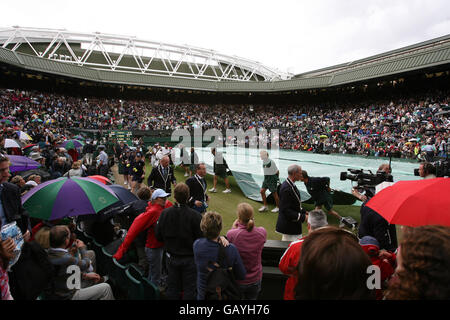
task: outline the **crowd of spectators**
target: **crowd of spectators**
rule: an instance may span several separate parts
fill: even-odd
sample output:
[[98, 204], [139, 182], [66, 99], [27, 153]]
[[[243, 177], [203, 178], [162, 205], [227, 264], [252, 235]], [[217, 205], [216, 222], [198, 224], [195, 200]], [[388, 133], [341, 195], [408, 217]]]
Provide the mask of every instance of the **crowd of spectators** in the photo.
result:
[[80, 98], [56, 94], [46, 94], [41, 92], [0, 89], [0, 108], [3, 117], [9, 117], [19, 127], [47, 138], [49, 127], [52, 134], [62, 134], [69, 128], [103, 130], [156, 130], [171, 131], [177, 129], [241, 129], [245, 131], [253, 128], [280, 129], [279, 146], [283, 149], [288, 149], [321, 152], [355, 154], [377, 156], [385, 156], [389, 153], [396, 157], [409, 158], [418, 158], [424, 145], [432, 145], [438, 155], [444, 155], [449, 137], [448, 101], [450, 96], [448, 92], [439, 92], [414, 98], [404, 98], [386, 102], [381, 100], [370, 103], [328, 103], [320, 105], [293, 105], [289, 106], [241, 105], [174, 103], [142, 100], [138, 101], [97, 98]]
[[[429, 100], [418, 101], [404, 100], [387, 104], [322, 109], [316, 106], [310, 108], [253, 106], [251, 111], [245, 106], [210, 106], [76, 98], [2, 89], [0, 103], [3, 117], [0, 164], [0, 211], [1, 225], [16, 221], [27, 243], [38, 243], [38, 250], [29, 244], [25, 248], [46, 254], [56, 276], [41, 294], [49, 299], [115, 299], [107, 278], [97, 273], [95, 253], [89, 250], [83, 241], [76, 239], [72, 220], [65, 224], [60, 221], [31, 221], [21, 204], [20, 195], [41, 183], [43, 177], [36, 173], [25, 178], [18, 175], [11, 177], [8, 157], [3, 155], [6, 138], [17, 139], [17, 131], [26, 131], [37, 143], [27, 156], [41, 162], [48, 170], [50, 179], [66, 176], [86, 175], [93, 162], [100, 174], [106, 174], [102, 168], [109, 158], [95, 156], [96, 148], [87, 148], [81, 154], [69, 152], [57, 145], [72, 135], [68, 128], [102, 129], [172, 130], [178, 128], [240, 128], [246, 130], [252, 127], [281, 128], [280, 144], [282, 148], [315, 151], [383, 155], [388, 152], [399, 152], [401, 156], [410, 158], [419, 157], [421, 150], [436, 149], [436, 154], [443, 155], [448, 138], [449, 121], [445, 114], [449, 96], [439, 96]], [[308, 235], [294, 238], [280, 261], [280, 270], [289, 276], [284, 299], [449, 299], [448, 279], [450, 228], [442, 226], [405, 227], [401, 243], [386, 251], [377, 239], [364, 237], [360, 239], [350, 231], [328, 225], [325, 213], [320, 210], [298, 212], [302, 202], [299, 196], [297, 201], [291, 201], [300, 226], [303, 221], [308, 223]], [[211, 267], [224, 254], [224, 267], [231, 267], [242, 298], [248, 300], [257, 299], [262, 287], [263, 278], [261, 255], [267, 236], [266, 230], [255, 225], [253, 207], [246, 203], [240, 203], [236, 209], [236, 219], [230, 230], [223, 232], [221, 214], [216, 212], [199, 212], [188, 206], [193, 190], [182, 181], [174, 187], [175, 204], [167, 201], [168, 193], [161, 189], [151, 190], [145, 186], [137, 191], [145, 205], [130, 226], [114, 257], [120, 261], [132, 243], [144, 231], [147, 238], [141, 243], [145, 250], [149, 279], [164, 291], [167, 299], [204, 299], [209, 297], [208, 278]], [[20, 289], [23, 283], [33, 283], [21, 272], [7, 268], [14, 248], [10, 239], [0, 240], [0, 293], [2, 299], [21, 299]], [[68, 288], [66, 284], [70, 276], [65, 270], [75, 264], [82, 272], [82, 288]], [[370, 274], [367, 268], [374, 265], [382, 268], [382, 287], [369, 286]], [[302, 170], [298, 167], [289, 174], [295, 183]], [[100, 156], [105, 148], [98, 142]]]

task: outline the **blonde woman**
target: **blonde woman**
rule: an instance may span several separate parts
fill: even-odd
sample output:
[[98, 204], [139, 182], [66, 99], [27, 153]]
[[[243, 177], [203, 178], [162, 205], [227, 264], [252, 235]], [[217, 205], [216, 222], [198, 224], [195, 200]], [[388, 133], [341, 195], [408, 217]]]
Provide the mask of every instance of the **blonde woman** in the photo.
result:
[[46, 226], [44, 226], [38, 231], [34, 237], [34, 239], [42, 248], [46, 250], [50, 248], [50, 227]]
[[72, 177], [76, 176], [77, 177], [82, 177], [83, 173], [83, 171], [81, 167], [81, 160], [80, 160], [73, 162], [72, 167], [68, 172], [63, 175], [64, 177], [68, 177], [68, 176]]
[[238, 250], [247, 272], [244, 280], [238, 281], [244, 300], [256, 300], [261, 289], [262, 271], [262, 267], [261, 256], [263, 248], [267, 238], [267, 231], [262, 227], [256, 227], [254, 220], [254, 210], [252, 206], [247, 203], [240, 203], [237, 208], [237, 218], [233, 224], [232, 229], [228, 231], [227, 236], [228, 241], [235, 245]]

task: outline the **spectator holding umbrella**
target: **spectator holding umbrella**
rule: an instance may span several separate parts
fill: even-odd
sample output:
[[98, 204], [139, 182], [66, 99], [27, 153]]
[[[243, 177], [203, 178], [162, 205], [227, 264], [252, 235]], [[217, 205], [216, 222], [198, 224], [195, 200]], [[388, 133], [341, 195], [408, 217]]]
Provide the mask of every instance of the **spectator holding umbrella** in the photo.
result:
[[28, 214], [22, 206], [19, 187], [11, 183], [7, 182], [10, 176], [9, 169], [9, 160], [7, 156], [0, 154], [0, 213], [1, 225], [5, 225], [14, 221], [16, 222], [22, 233], [25, 241], [29, 240], [31, 227]]

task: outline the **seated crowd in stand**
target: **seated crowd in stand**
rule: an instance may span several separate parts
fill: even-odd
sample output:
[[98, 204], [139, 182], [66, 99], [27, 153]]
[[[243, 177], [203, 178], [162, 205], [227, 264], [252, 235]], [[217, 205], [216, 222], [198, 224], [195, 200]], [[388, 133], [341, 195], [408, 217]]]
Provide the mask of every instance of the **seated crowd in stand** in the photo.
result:
[[[415, 101], [398, 101], [393, 104], [341, 110], [301, 109], [293, 108], [280, 111], [275, 108], [263, 107], [255, 113], [257, 119], [241, 117], [242, 105], [231, 111], [220, 105], [217, 110], [204, 106], [169, 105], [130, 101], [122, 104], [106, 100], [83, 100], [63, 96], [2, 90], [0, 104], [3, 115], [11, 115], [16, 124], [2, 123], [0, 167], [0, 208], [1, 226], [16, 221], [25, 241], [19, 261], [10, 269], [9, 262], [14, 259], [14, 244], [12, 239], [0, 240], [0, 291], [2, 299], [115, 299], [114, 286], [105, 274], [98, 274], [96, 254], [77, 238], [77, 229], [100, 238], [103, 231], [106, 238], [97, 241], [105, 245], [115, 242], [114, 259], [125, 262], [131, 247], [136, 249], [143, 274], [169, 299], [208, 299], [226, 292], [211, 292], [208, 277], [220, 259], [222, 267], [231, 267], [236, 281], [238, 297], [248, 300], [257, 299], [261, 291], [263, 271], [261, 256], [268, 235], [265, 229], [255, 225], [253, 207], [246, 203], [240, 203], [236, 209], [236, 220], [230, 230], [222, 230], [222, 216], [216, 212], [200, 212], [188, 204], [192, 201], [190, 186], [178, 182], [173, 190], [175, 203], [167, 201], [168, 193], [161, 189], [152, 190], [144, 185], [137, 192], [141, 206], [131, 216], [125, 237], [108, 221], [91, 221], [79, 217], [55, 221], [37, 221], [29, 218], [22, 206], [20, 197], [43, 182], [43, 177], [37, 173], [24, 178], [19, 175], [11, 176], [6, 151], [11, 154], [11, 148], [5, 148], [5, 138], [18, 139], [14, 126], [29, 133], [36, 144], [27, 156], [40, 162], [49, 170], [47, 180], [65, 176], [86, 176], [93, 165], [95, 173], [107, 176], [109, 168], [108, 159], [103, 153], [104, 145], [99, 145], [98, 160], [92, 149], [76, 154], [58, 146], [61, 137], [72, 137], [65, 129], [77, 123], [81, 128], [173, 129], [202, 119], [204, 127], [226, 128], [231, 124], [248, 129], [257, 120], [267, 126], [286, 128], [303, 128], [298, 131], [285, 130], [280, 142], [283, 148], [306, 149], [313, 145], [317, 134], [326, 133], [329, 139], [323, 145], [344, 152], [364, 153], [397, 150], [405, 157], [419, 156], [413, 149], [418, 145], [409, 140], [415, 139], [419, 146], [423, 145], [427, 130], [434, 130], [432, 138], [424, 143], [436, 149], [435, 155], [443, 152], [448, 136], [448, 119], [435, 115], [449, 99], [445, 96], [422, 103]], [[280, 260], [279, 268], [288, 278], [283, 299], [449, 299], [450, 228], [442, 226], [404, 227], [402, 239], [398, 247], [388, 251], [381, 249], [378, 240], [367, 236], [360, 239], [350, 231], [328, 225], [325, 213], [319, 209], [304, 214], [309, 234], [292, 241]], [[373, 265], [381, 269], [381, 286], [368, 286], [368, 268]], [[367, 123], [357, 129], [347, 122], [368, 119]], [[39, 124], [37, 116], [57, 121], [53, 125]], [[26, 154], [24, 148], [18, 148], [18, 154]], [[295, 116], [307, 110], [306, 116]], [[82, 112], [89, 104], [89, 112]]]
[[170, 132], [176, 129], [213, 128], [218, 130], [263, 128], [268, 129], [275, 128], [280, 130], [279, 148], [320, 152], [341, 153], [381, 156], [391, 154], [395, 157], [410, 158], [418, 158], [424, 146], [434, 149], [436, 154], [444, 156], [449, 137], [449, 120], [445, 112], [448, 108], [449, 92], [438, 92], [413, 98], [405, 98], [387, 102], [330, 104], [293, 106], [277, 106], [253, 105], [250, 110], [248, 106], [240, 105], [171, 103], [150, 101], [134, 101], [94, 98], [85, 99], [41, 92], [0, 89], [0, 109], [4, 117], [10, 117], [21, 131], [29, 131], [39, 142], [43, 137], [45, 142], [53, 135], [64, 134], [66, 128], [106, 130], [162, 130]]

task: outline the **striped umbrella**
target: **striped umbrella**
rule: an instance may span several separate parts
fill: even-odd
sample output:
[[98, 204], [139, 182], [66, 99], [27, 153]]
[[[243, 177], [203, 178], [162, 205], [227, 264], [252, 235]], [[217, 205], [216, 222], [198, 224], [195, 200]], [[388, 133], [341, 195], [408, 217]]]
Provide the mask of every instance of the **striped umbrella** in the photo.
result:
[[67, 140], [60, 144], [60, 147], [62, 147], [68, 150], [72, 149], [76, 149], [84, 146], [84, 144], [83, 142], [78, 140], [73, 139], [71, 140]]
[[71, 178], [61, 178], [45, 182], [32, 189], [22, 197], [22, 204], [31, 217], [50, 221], [68, 217], [90, 214], [96, 214], [101, 210], [115, 203], [119, 200], [113, 191], [105, 185], [93, 179], [77, 177]]
[[3, 118], [5, 119], [1, 119], [0, 122], [5, 124], [8, 125], [12, 126], [16, 124], [15, 123], [9, 119]]
[[74, 139], [83, 141], [87, 139], [86, 138], [80, 135], [78, 135], [74, 137]]

